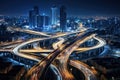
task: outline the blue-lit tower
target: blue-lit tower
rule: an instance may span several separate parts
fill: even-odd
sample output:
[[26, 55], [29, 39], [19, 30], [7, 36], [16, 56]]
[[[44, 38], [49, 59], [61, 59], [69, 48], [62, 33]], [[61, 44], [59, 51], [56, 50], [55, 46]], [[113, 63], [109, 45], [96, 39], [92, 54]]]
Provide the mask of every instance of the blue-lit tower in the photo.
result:
[[51, 9], [52, 13], [51, 18], [51, 24], [56, 24], [57, 22], [57, 7], [55, 6], [54, 5]]

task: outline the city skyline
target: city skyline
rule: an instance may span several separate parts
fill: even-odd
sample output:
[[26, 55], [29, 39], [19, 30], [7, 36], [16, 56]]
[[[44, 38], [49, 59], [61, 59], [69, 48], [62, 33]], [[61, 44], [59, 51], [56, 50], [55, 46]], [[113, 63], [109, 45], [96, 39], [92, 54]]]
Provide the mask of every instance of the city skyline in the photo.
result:
[[9, 1], [5, 0], [0, 0], [0, 15], [18, 16], [22, 16], [23, 15], [28, 16], [28, 11], [32, 9], [33, 6], [38, 6], [39, 8], [40, 14], [44, 13], [50, 16], [51, 14], [51, 7], [55, 5], [59, 8], [61, 5], [65, 5], [67, 9], [68, 16], [116, 16], [120, 14], [120, 9], [119, 0], [108, 0], [110, 1], [104, 0], [89, 0], [91, 1], [85, 0], [70, 0], [72, 1], [66, 0], [59, 0], [61, 1], [55, 0], [40, 0], [42, 1], [36, 0], [13, 0]]

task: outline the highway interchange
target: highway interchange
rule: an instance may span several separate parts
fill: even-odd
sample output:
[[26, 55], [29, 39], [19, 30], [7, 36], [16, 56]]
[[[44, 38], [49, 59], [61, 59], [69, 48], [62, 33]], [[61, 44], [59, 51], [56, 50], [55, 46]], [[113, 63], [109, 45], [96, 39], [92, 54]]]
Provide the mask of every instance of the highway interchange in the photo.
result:
[[[52, 35], [40, 32], [29, 30], [17, 29], [9, 28], [9, 30], [11, 29], [15, 31], [25, 32], [30, 34], [41, 35], [46, 36], [43, 38], [36, 38], [30, 39], [26, 41], [18, 41], [12, 42], [1, 44], [0, 45], [0, 51], [6, 51], [11, 52], [11, 53], [24, 58], [32, 60], [39, 62], [29, 70], [26, 75], [26, 80], [41, 80], [41, 75], [45, 73], [48, 67], [50, 66], [55, 73], [58, 78], [58, 80], [75, 80], [74, 76], [72, 74], [68, 69], [67, 67], [68, 61], [70, 65], [73, 66], [83, 72], [85, 76], [86, 80], [97, 80], [96, 76], [97, 72], [87, 65], [81, 62], [82, 61], [73, 60], [69, 60], [69, 57], [71, 53], [75, 51], [82, 52], [91, 50], [99, 48], [105, 46], [106, 42], [101, 38], [100, 37], [96, 37], [96, 33], [95, 35], [94, 31], [84, 30], [75, 32]], [[54, 48], [52, 49], [42, 49], [41, 47], [34, 44], [34, 49], [22, 49], [22, 47], [26, 46], [26, 45], [39, 42], [45, 40], [54, 39], [57, 38], [58, 40], [58, 42], [56, 42], [51, 45]], [[95, 45], [91, 47], [78, 47], [82, 44], [90, 39], [94, 39], [98, 41], [99, 42]], [[28, 55], [28, 53], [32, 53], [31, 52], [33, 53], [40, 52], [40, 53], [44, 52], [49, 53], [48, 55], [44, 55], [45, 59], [44, 57], [42, 60], [37, 56], [33, 54]], [[68, 40], [65, 40], [63, 36], [71, 35], [72, 34], [77, 34], [77, 36], [72, 41]], [[60, 64], [56, 64], [56, 62], [58, 63]]]

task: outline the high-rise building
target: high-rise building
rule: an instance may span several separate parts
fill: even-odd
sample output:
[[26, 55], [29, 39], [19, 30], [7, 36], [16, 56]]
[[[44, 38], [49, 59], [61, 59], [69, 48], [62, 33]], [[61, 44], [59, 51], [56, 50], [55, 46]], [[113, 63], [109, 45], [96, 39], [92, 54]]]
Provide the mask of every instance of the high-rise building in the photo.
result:
[[39, 15], [39, 8], [36, 6], [35, 5], [34, 9], [29, 11], [29, 26], [32, 28], [37, 28], [38, 26], [38, 18], [37, 18]]
[[45, 15], [42, 16], [43, 22], [43, 28], [45, 31], [49, 29], [49, 25], [48, 27], [49, 23], [49, 17]]
[[51, 24], [56, 24], [57, 22], [57, 7], [55, 6], [51, 8], [52, 13], [51, 20]]
[[41, 15], [39, 16], [38, 17], [38, 25], [42, 31], [46, 26], [50, 25], [49, 24], [49, 17], [45, 15]]
[[29, 13], [29, 24], [30, 28], [33, 28], [34, 25], [33, 24], [34, 19], [33, 18], [33, 10], [30, 10]]
[[45, 26], [49, 25], [49, 17], [45, 15], [42, 16], [43, 20], [43, 26]]
[[67, 17], [66, 10], [65, 6], [61, 6], [60, 9], [60, 27], [62, 31], [62, 32], [66, 31], [66, 19]]

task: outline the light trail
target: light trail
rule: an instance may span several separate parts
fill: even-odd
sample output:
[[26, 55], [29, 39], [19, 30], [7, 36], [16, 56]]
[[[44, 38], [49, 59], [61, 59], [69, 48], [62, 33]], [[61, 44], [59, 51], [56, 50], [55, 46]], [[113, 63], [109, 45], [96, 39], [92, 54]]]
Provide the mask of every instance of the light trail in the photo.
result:
[[103, 38], [96, 37], [92, 37], [99, 42], [98, 43], [98, 44], [92, 47], [79, 48], [75, 49], [77, 50], [75, 51], [82, 52], [90, 50], [99, 48], [105, 46], [106, 44], [105, 40], [101, 39]]
[[7, 30], [10, 31], [15, 31], [27, 33], [36, 35], [49, 37], [52, 36], [56, 36], [61, 37], [59, 36], [64, 36], [72, 34], [86, 31], [88, 29], [86, 29], [79, 31], [68, 33], [64, 33], [56, 35], [49, 35], [45, 33], [37, 31], [35, 31], [27, 29], [16, 28], [8, 27]]
[[[43, 73], [44, 71], [45, 73], [45, 71], [51, 63], [62, 51], [64, 49], [68, 47], [69, 47], [69, 46], [71, 43], [67, 44], [65, 46], [61, 46], [57, 49], [55, 50], [46, 57], [40, 62], [36, 65], [31, 68], [28, 72], [27, 74], [27, 78], [25, 79], [30, 80], [38, 80], [41, 76]], [[69, 80], [73, 80], [73, 79], [69, 77]], [[62, 77], [63, 79], [63, 74]], [[67, 76], [69, 76], [68, 74]], [[73, 45], [73, 42], [72, 43]]]
[[54, 51], [56, 49], [61, 45], [63, 45], [61, 44], [65, 41], [64, 38], [57, 38], [60, 40], [56, 43], [54, 43], [52, 44]]
[[[89, 36], [84, 36], [84, 38], [80, 39], [82, 38], [79, 38], [73, 43], [68, 46], [66, 45], [62, 46], [62, 44], [64, 41], [65, 40], [61, 40], [61, 42], [59, 42], [53, 45], [53, 48], [57, 49], [53, 51], [54, 50], [49, 50], [49, 52], [54, 51], [45, 58], [41, 61], [40, 60], [37, 56], [25, 54], [20, 49], [28, 44], [44, 40], [56, 38], [67, 35], [72, 34], [74, 33], [66, 33], [58, 35], [54, 36], [50, 36], [50, 34], [49, 37], [40, 39], [37, 38], [29, 40], [29, 41], [24, 42], [13, 49], [13, 54], [17, 55], [18, 56], [22, 57], [36, 61], [40, 62], [29, 70], [27, 76], [27, 80], [38, 80], [39, 78], [51, 63], [52, 61], [56, 59], [57, 56], [57, 60], [61, 63], [57, 65], [56, 64], [57, 68], [53, 68], [52, 66], [52, 69], [56, 69], [54, 71], [58, 68], [59, 71], [57, 71], [59, 75], [58, 77], [60, 77], [57, 79], [70, 80], [74, 80], [74, 76], [68, 71], [67, 66], [68, 59], [70, 55], [73, 51], [77, 50], [77, 49], [79, 46], [80, 45], [86, 41], [92, 38], [96, 39], [97, 40], [98, 40], [99, 43], [95, 46], [86, 48], [79, 48], [80, 50], [78, 51], [85, 51], [95, 49], [101, 47], [105, 45], [105, 42], [99, 38], [96, 38], [95, 35], [96, 34], [93, 34]], [[75, 62], [74, 66], [79, 65], [80, 65], [80, 63], [78, 64], [79, 63], [75, 61], [74, 64]], [[47, 50], [39, 49], [38, 48], [38, 52], [40, 50], [46, 51]], [[47, 35], [48, 36], [47, 34], [41, 34], [40, 32], [40, 35], [45, 35], [43, 36]], [[32, 31], [30, 32], [37, 34], [36, 32]], [[24, 32], [29, 32], [29, 30], [28, 30]], [[94, 76], [93, 79], [95, 79]], [[75, 33], [77, 33], [76, 31]], [[80, 34], [79, 36], [81, 36]]]
[[74, 67], [78, 69], [83, 72], [85, 76], [85, 80], [97, 80], [97, 75], [98, 75], [97, 71], [86, 64], [80, 61], [76, 60], [70, 60], [70, 63], [69, 64]]
[[[92, 47], [88, 47], [82, 48], [83, 47], [79, 48], [78, 48], [75, 50], [73, 51], [82, 52], [95, 49], [105, 46], [106, 44], [105, 40], [101, 39], [103, 38], [95, 37], [94, 37], [92, 38], [98, 41], [98, 44]], [[54, 49], [48, 50], [49, 49], [44, 49], [40, 48], [42, 49], [23, 49], [19, 51], [23, 53], [36, 52], [52, 52], [53, 50]], [[63, 39], [57, 42], [58, 43], [53, 43], [53, 45], [54, 47], [52, 48], [57, 49], [61, 44], [62, 46], [62, 44], [64, 40]]]
[[27, 29], [16, 28], [8, 27], [7, 30], [10, 31], [15, 31], [27, 33], [36, 35], [45, 36], [47, 37], [52, 36], [45, 33], [36, 31], [35, 31]]
[[79, 41], [79, 39], [67, 48], [63, 50], [57, 58], [57, 61], [59, 61], [59, 64], [56, 64], [58, 69], [60, 72], [62, 76], [63, 80], [75, 80], [74, 77], [69, 71], [67, 67], [67, 65], [68, 59], [70, 55], [73, 51], [79, 47], [79, 45], [90, 39], [94, 36], [96, 35], [94, 34], [93, 34], [89, 36], [81, 39]]

